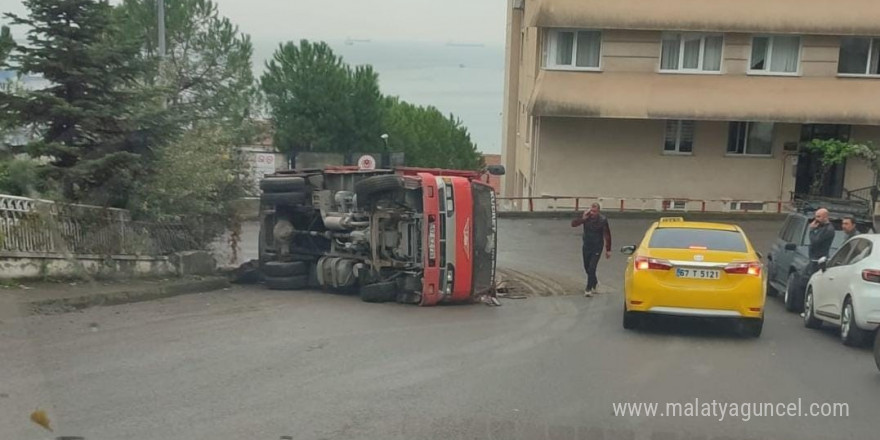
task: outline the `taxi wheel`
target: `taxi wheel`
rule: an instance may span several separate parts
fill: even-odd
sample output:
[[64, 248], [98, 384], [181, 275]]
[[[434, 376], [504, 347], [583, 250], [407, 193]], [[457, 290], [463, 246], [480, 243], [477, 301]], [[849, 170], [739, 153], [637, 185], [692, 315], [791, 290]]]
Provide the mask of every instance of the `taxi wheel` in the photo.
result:
[[623, 328], [629, 330], [636, 329], [641, 322], [641, 316], [636, 312], [629, 312], [624, 309], [623, 316]]
[[740, 331], [743, 336], [753, 338], [757, 338], [761, 336], [764, 322], [764, 317], [757, 319], [743, 319], [740, 323]]

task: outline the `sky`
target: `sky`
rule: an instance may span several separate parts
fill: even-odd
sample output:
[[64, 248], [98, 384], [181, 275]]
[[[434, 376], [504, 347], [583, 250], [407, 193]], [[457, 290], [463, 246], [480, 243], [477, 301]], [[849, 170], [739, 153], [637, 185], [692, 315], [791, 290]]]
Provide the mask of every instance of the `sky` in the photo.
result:
[[[483, 43], [489, 45], [503, 45], [505, 25], [506, 0], [215, 0], [222, 14], [228, 17], [256, 41], [278, 41], [301, 38], [335, 40], [348, 38], [398, 41]], [[0, 12], [24, 13], [21, 0], [0, 0]]]

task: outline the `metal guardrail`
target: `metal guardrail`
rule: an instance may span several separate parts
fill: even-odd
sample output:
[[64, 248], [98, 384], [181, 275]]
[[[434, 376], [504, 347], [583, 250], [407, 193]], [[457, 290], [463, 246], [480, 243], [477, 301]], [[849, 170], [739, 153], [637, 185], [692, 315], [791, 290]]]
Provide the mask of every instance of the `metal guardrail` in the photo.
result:
[[0, 194], [0, 253], [103, 255], [165, 255], [180, 251], [201, 249], [195, 236], [184, 224], [133, 221], [128, 210], [82, 205], [61, 204], [49, 201]]
[[678, 212], [706, 212], [751, 213], [780, 213], [792, 211], [794, 207], [791, 201], [772, 200], [766, 201], [726, 199], [702, 199], [659, 197], [634, 198], [585, 196], [539, 196], [535, 197], [498, 197], [499, 210], [509, 212], [515, 211], [530, 212], [563, 212], [568, 211], [575, 212], [587, 209], [594, 202], [599, 202], [605, 212], [611, 210], [622, 212], [633, 211]]

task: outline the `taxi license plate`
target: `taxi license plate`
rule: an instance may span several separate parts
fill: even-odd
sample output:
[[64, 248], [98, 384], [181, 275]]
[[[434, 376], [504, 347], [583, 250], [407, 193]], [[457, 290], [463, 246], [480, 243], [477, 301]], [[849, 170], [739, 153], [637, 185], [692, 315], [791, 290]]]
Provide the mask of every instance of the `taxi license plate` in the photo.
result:
[[676, 276], [679, 278], [698, 279], [709, 280], [715, 280], [720, 279], [721, 275], [721, 271], [712, 269], [699, 269], [677, 268], [676, 271]]

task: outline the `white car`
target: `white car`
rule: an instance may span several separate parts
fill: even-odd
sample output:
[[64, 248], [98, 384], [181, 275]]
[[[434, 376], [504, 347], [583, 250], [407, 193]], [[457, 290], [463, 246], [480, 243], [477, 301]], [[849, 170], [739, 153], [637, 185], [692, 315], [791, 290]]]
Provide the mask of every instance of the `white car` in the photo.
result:
[[845, 242], [832, 257], [820, 259], [818, 263], [819, 269], [809, 280], [804, 300], [804, 325], [809, 328], [819, 328], [824, 321], [840, 328], [840, 336], [844, 345], [859, 346], [868, 343], [880, 324], [880, 234], [867, 234], [854, 237]]

